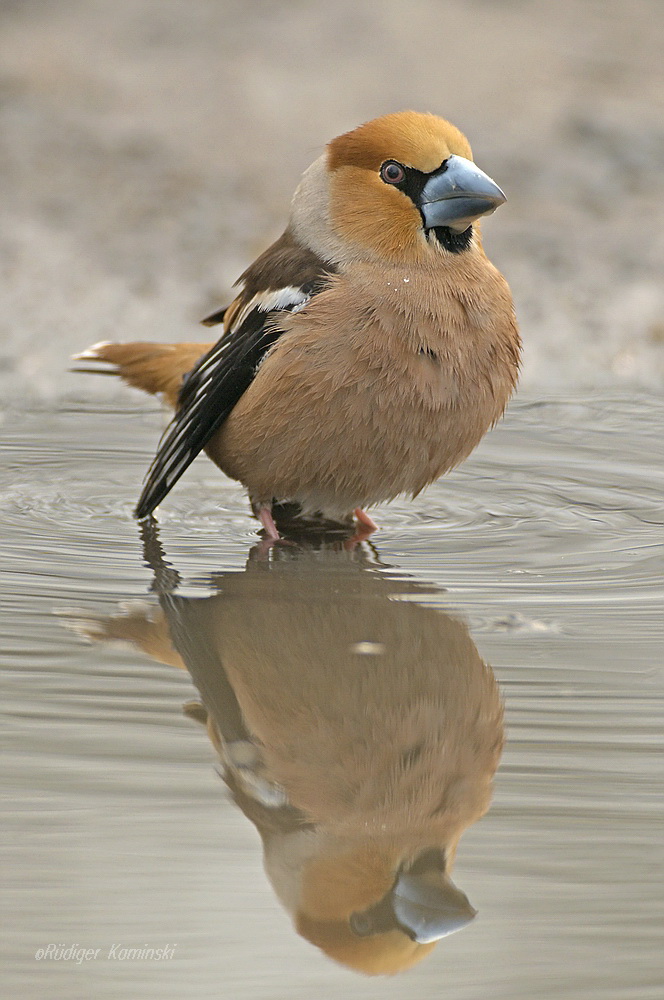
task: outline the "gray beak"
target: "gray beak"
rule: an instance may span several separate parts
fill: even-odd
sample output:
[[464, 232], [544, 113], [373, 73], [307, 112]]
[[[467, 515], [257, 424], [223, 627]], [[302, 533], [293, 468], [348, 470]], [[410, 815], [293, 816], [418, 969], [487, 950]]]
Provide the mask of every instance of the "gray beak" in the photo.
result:
[[475, 917], [477, 912], [471, 905], [468, 899], [443, 872], [432, 870], [417, 874], [402, 873], [392, 891], [392, 907], [398, 923], [418, 943], [433, 942], [463, 928]]
[[453, 154], [446, 160], [443, 168], [430, 176], [423, 188], [420, 197], [420, 206], [427, 229], [443, 226], [459, 233], [465, 231], [478, 217], [489, 214], [506, 201], [506, 197], [498, 185], [471, 161], [463, 157]]

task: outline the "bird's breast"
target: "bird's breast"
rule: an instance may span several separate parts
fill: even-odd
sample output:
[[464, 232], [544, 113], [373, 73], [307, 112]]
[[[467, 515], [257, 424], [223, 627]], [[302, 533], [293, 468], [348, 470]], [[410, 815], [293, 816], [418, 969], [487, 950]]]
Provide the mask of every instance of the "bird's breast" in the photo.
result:
[[448, 292], [432, 302], [432, 294], [394, 301], [390, 295], [372, 297], [338, 282], [303, 311], [283, 319], [284, 331], [208, 450], [224, 471], [246, 484], [251, 495], [259, 500], [296, 499], [304, 506], [340, 515], [360, 506], [392, 498], [402, 493], [416, 493], [467, 456], [503, 411], [516, 379], [516, 363], [509, 348], [511, 305], [503, 318], [482, 303], [478, 307]]

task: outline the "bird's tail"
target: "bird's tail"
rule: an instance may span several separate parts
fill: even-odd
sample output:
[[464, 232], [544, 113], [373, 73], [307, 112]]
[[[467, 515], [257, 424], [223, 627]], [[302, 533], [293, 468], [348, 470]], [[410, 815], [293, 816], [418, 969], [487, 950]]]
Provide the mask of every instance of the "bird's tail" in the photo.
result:
[[151, 394], [163, 393], [165, 399], [171, 406], [176, 407], [183, 378], [194, 366], [197, 360], [211, 348], [212, 344], [196, 343], [182, 343], [170, 344], [143, 342], [122, 343], [100, 342], [73, 356], [73, 360], [84, 364], [80, 367], [74, 367], [72, 371], [97, 374], [116, 375], [128, 384]]
[[173, 646], [164, 613], [158, 605], [137, 600], [121, 603], [117, 612], [110, 615], [95, 615], [81, 609], [73, 608], [56, 612], [66, 628], [77, 634], [79, 638], [88, 643], [126, 643], [140, 650], [158, 662], [186, 669], [182, 659]]

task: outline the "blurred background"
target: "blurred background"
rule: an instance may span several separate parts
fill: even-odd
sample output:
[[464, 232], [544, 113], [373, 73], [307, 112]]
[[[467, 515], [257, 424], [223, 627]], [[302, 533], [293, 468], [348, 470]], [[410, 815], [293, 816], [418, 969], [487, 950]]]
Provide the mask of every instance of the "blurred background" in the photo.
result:
[[111, 380], [86, 380], [66, 373], [69, 354], [101, 339], [206, 339], [196, 320], [227, 300], [239, 272], [284, 228], [290, 197], [301, 172], [332, 137], [376, 115], [404, 108], [432, 111], [452, 120], [469, 135], [477, 162], [508, 192], [508, 204], [484, 224], [485, 247], [512, 285], [525, 340], [523, 387], [540, 393], [613, 386], [659, 388], [664, 380], [664, 10], [661, 0], [410, 0], [247, 3], [241, 0], [1, 0], [0, 16], [1, 387], [6, 395], [48, 401], [68, 395], [108, 397], [123, 391]]

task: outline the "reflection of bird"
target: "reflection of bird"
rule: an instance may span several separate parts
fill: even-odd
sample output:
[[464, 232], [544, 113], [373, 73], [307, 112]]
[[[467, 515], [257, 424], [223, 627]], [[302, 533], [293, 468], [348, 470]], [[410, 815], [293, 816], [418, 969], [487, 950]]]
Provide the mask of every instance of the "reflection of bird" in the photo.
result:
[[403, 494], [414, 495], [465, 458], [502, 413], [516, 382], [520, 344], [508, 285], [483, 252], [476, 220], [504, 202], [503, 191], [472, 162], [469, 142], [452, 124], [432, 115], [403, 112], [379, 118], [331, 141], [326, 153], [306, 171], [295, 194], [288, 229], [241, 277], [241, 292], [229, 307], [206, 320], [209, 325], [223, 322], [224, 332], [217, 344], [97, 344], [77, 356], [77, 360], [109, 363], [128, 383], [151, 393], [162, 393], [177, 412], [162, 441], [137, 508], [139, 518], [152, 512], [202, 448], [227, 475], [243, 483], [269, 537], [279, 537], [272, 516], [273, 501], [296, 503], [303, 512], [346, 521], [353, 511], [364, 526], [375, 527], [361, 508]]
[[300, 933], [336, 960], [367, 973], [390, 973], [406, 968], [427, 954], [437, 939], [467, 924], [475, 911], [449, 878], [461, 832], [486, 812], [502, 745], [502, 707], [492, 671], [482, 661], [463, 623], [415, 601], [424, 588], [360, 563], [361, 554], [290, 549], [273, 562], [250, 560], [246, 573], [225, 573], [214, 581], [220, 593], [204, 600], [163, 594], [162, 611], [147, 617], [142, 640], [138, 612], [77, 625], [93, 639], [124, 636], [153, 655], [174, 662], [158, 629], [167, 630], [200, 692], [203, 702], [188, 712], [206, 722], [234, 799], [262, 835], [266, 871], [278, 896]]

